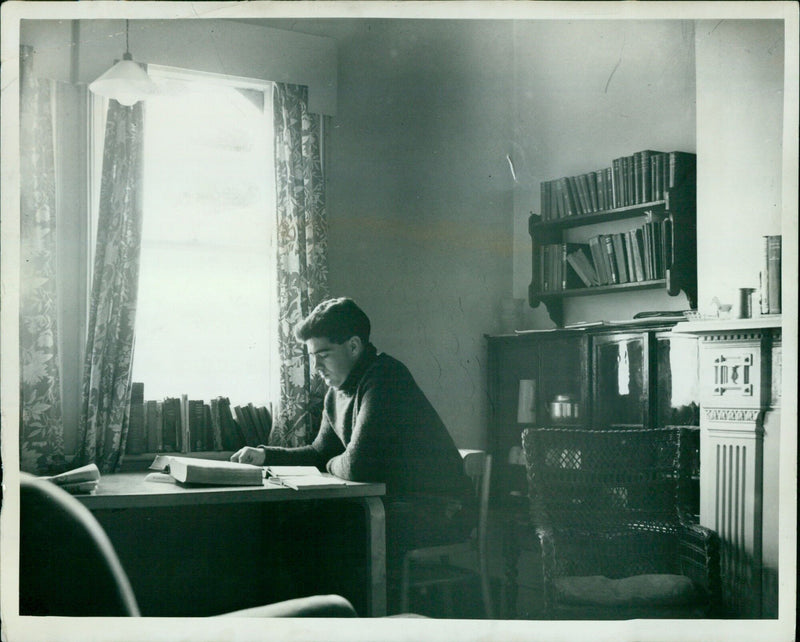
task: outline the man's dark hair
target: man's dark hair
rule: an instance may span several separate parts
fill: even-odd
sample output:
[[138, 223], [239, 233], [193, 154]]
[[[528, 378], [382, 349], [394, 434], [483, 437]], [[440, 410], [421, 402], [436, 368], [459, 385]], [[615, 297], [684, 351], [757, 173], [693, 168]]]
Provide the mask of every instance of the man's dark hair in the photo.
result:
[[295, 329], [294, 334], [298, 340], [303, 341], [313, 338], [326, 338], [333, 343], [342, 344], [355, 335], [359, 337], [365, 346], [369, 341], [371, 326], [369, 318], [356, 304], [352, 299], [342, 297], [326, 300], [317, 305], [314, 309]]

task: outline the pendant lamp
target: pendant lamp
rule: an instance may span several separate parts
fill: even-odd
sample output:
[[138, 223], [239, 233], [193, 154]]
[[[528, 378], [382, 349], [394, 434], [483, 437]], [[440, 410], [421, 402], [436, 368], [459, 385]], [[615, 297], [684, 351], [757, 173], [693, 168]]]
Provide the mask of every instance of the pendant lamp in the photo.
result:
[[125, 23], [126, 47], [123, 59], [119, 61], [89, 85], [89, 89], [94, 93], [110, 99], [116, 99], [121, 105], [130, 106], [157, 93], [157, 87], [145, 71], [139, 64], [135, 63], [129, 50], [128, 39], [128, 19]]

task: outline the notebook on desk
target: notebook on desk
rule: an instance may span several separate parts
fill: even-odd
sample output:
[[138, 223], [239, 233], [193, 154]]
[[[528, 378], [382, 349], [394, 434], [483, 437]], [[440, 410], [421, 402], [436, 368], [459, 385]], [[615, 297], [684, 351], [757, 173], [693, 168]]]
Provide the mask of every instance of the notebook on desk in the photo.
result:
[[292, 488], [296, 490], [307, 489], [327, 488], [348, 485], [347, 481], [337, 477], [323, 474], [314, 466], [267, 466], [265, 469], [268, 482]]

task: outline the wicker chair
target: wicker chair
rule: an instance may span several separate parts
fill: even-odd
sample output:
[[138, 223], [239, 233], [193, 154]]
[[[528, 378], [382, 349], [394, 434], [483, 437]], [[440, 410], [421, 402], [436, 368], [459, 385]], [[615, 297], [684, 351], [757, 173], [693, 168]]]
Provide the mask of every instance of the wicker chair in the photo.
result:
[[[541, 552], [543, 619], [610, 619], [714, 617], [720, 593], [718, 536], [711, 530], [688, 522], [682, 514], [680, 496], [682, 485], [681, 428], [595, 430], [572, 428], [542, 428], [524, 430], [523, 437], [530, 506], [529, 520], [512, 529], [505, 547], [510, 618], [515, 616], [517, 560], [522, 547]], [[525, 538], [538, 540], [539, 547]]]

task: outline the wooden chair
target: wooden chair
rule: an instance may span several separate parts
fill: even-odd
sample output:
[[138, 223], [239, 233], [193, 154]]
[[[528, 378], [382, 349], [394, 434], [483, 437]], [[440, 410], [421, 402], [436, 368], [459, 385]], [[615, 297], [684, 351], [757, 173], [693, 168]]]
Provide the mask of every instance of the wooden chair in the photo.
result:
[[681, 462], [681, 428], [627, 429], [535, 428], [522, 432], [529, 491], [530, 512], [528, 524], [521, 524], [506, 548], [507, 590], [512, 608], [516, 599], [516, 559], [521, 547], [541, 552], [543, 615], [544, 619], [614, 619], [712, 617], [717, 611], [720, 589], [719, 540], [715, 532], [687, 520], [681, 505], [682, 478], [685, 474]]
[[[450, 588], [453, 584], [460, 584], [479, 579], [483, 604], [486, 617], [492, 619], [493, 610], [488, 569], [487, 546], [488, 511], [492, 456], [481, 450], [460, 450], [466, 474], [472, 480], [478, 504], [477, 523], [468, 540], [442, 545], [410, 550], [403, 556], [401, 584], [401, 607], [403, 612], [409, 612], [410, 593], [412, 588], [427, 588], [440, 587], [443, 591], [443, 595], [448, 614], [452, 617], [452, 600]], [[472, 556], [475, 564], [471, 570], [451, 563], [451, 556]]]

